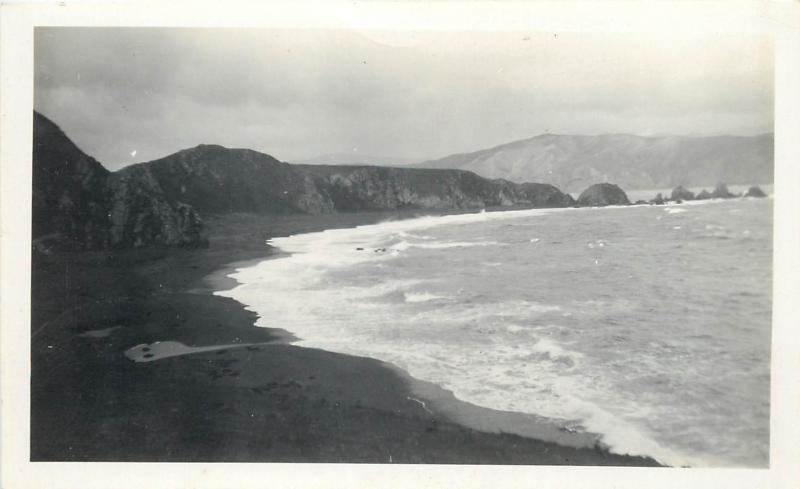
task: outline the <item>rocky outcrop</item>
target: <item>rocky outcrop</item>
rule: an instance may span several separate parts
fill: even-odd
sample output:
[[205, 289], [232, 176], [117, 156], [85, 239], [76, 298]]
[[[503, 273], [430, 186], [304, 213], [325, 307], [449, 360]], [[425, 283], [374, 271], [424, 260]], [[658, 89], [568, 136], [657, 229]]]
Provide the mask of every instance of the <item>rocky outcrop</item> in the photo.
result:
[[624, 191], [619, 186], [608, 183], [599, 183], [591, 186], [581, 193], [577, 201], [577, 205], [583, 207], [593, 207], [613, 205], [629, 205], [630, 203]]
[[745, 195], [747, 197], [751, 197], [762, 198], [766, 197], [766, 194], [757, 186], [751, 186]]
[[718, 183], [711, 195], [712, 198], [723, 198], [721, 199], [735, 198], [736, 196], [729, 191], [726, 184], [722, 183]]
[[34, 111], [33, 186], [33, 243], [38, 246], [53, 246], [80, 249], [97, 249], [138, 247], [154, 245], [169, 246], [199, 246], [206, 243], [202, 233], [202, 222], [193, 207], [168, 197], [155, 179], [133, 178], [108, 172], [101, 164], [81, 151], [55, 124]]
[[698, 200], [705, 200], [710, 199], [712, 198], [712, 194], [706, 190], [704, 189], [696, 195], [695, 199]]
[[671, 194], [671, 200], [675, 201], [682, 200], [695, 200], [695, 194], [682, 186], [678, 186], [674, 188]]
[[117, 247], [138, 247], [153, 245], [190, 247], [207, 244], [203, 233], [203, 223], [197, 211], [187, 204], [180, 202], [170, 202], [156, 182], [149, 179], [134, 179], [128, 175], [112, 174], [109, 183], [111, 190], [111, 203], [109, 215], [111, 223], [110, 230], [110, 245]]
[[576, 202], [571, 195], [562, 192], [553, 185], [538, 183], [524, 183], [522, 184], [515, 184], [519, 195], [518, 202], [529, 203], [534, 207], [568, 207], [575, 206]]
[[662, 194], [659, 192], [650, 202], [650, 204], [657, 205], [663, 205], [665, 204], [665, 200]]

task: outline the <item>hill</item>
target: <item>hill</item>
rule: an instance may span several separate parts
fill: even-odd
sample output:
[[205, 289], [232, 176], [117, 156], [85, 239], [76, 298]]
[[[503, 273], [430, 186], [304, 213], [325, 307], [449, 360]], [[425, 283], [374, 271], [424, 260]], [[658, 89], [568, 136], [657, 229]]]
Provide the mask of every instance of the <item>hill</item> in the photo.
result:
[[203, 214], [218, 214], [245, 212], [263, 214], [324, 213], [416, 209], [434, 209], [439, 210], [480, 208], [508, 205], [525, 205], [539, 207], [556, 207], [572, 205], [574, 201], [553, 186], [540, 184], [517, 184], [502, 180], [488, 180], [468, 171], [412, 168], [395, 168], [359, 165], [297, 165], [281, 162], [269, 155], [246, 149], [232, 149], [214, 145], [201, 145], [160, 159], [127, 167], [116, 172], [124, 178], [156, 182], [170, 200], [187, 203]]
[[112, 247], [136, 247], [150, 245], [181, 246], [195, 246], [204, 244], [201, 220], [192, 208], [165, 195], [155, 182], [121, 177], [108, 171], [97, 161], [83, 152], [50, 120], [34, 111], [32, 173], [32, 237], [34, 244], [82, 249], [102, 249]]
[[733, 184], [768, 183], [773, 181], [773, 133], [747, 137], [733, 136], [699, 137], [671, 136], [648, 137], [620, 134], [590, 136], [546, 134], [470, 153], [453, 155], [412, 165], [423, 168], [448, 168], [468, 170], [488, 178], [502, 178], [517, 182], [534, 181], [552, 184], [568, 192], [577, 192], [597, 182], [611, 182], [628, 189], [672, 188], [678, 185], [691, 186], [714, 185], [721, 181]]

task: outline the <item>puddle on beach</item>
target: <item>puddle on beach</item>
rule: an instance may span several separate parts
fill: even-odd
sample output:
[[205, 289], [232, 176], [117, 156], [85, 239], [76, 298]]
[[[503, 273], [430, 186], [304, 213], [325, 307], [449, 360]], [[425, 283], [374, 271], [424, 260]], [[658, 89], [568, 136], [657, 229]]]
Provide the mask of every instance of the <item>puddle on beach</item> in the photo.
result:
[[182, 343], [174, 341], [163, 341], [150, 344], [143, 344], [137, 345], [125, 351], [125, 356], [131, 360], [138, 363], [149, 362], [165, 358], [218, 350], [225, 350], [235, 348], [243, 348], [254, 349], [264, 343], [245, 343], [222, 345], [217, 345], [196, 347], [188, 346]]

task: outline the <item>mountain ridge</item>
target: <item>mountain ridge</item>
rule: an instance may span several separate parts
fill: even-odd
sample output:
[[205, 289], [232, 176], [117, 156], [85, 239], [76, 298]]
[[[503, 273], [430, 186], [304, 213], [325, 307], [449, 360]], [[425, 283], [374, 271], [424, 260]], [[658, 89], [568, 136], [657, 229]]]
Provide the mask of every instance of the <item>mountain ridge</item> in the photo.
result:
[[459, 153], [410, 165], [410, 167], [467, 169], [487, 178], [505, 178], [512, 181], [538, 181], [555, 185], [567, 192], [575, 192], [597, 182], [612, 182], [629, 189], [665, 188], [680, 185], [713, 185], [721, 181], [732, 183], [767, 183], [773, 180], [774, 133], [766, 133], [750, 136], [727, 135], [705, 136], [666, 135], [662, 136], [641, 136], [619, 133], [596, 135], [566, 135], [545, 133], [472, 152]]

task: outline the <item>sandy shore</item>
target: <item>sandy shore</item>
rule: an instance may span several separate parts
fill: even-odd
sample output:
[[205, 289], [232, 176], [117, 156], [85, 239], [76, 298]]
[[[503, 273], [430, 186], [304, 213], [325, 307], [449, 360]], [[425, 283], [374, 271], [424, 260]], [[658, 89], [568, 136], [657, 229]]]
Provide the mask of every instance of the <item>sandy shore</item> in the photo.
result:
[[[255, 314], [230, 299], [209, 294], [236, 284], [226, 276], [233, 269], [268, 258], [271, 251], [263, 243], [269, 237], [386, 220], [388, 214], [374, 214], [272, 218], [241, 215], [209, 220], [211, 246], [206, 250], [158, 250], [92, 253], [56, 253], [34, 256], [32, 283], [31, 459], [37, 461], [196, 461], [513, 464], [656, 465], [651, 459], [613, 455], [583, 439], [524, 415], [491, 411], [462, 403], [438, 387], [411, 379], [381, 361], [292, 346], [278, 323], [272, 328], [254, 328]], [[133, 347], [168, 341], [193, 347], [228, 346], [136, 364], [123, 353]]]

